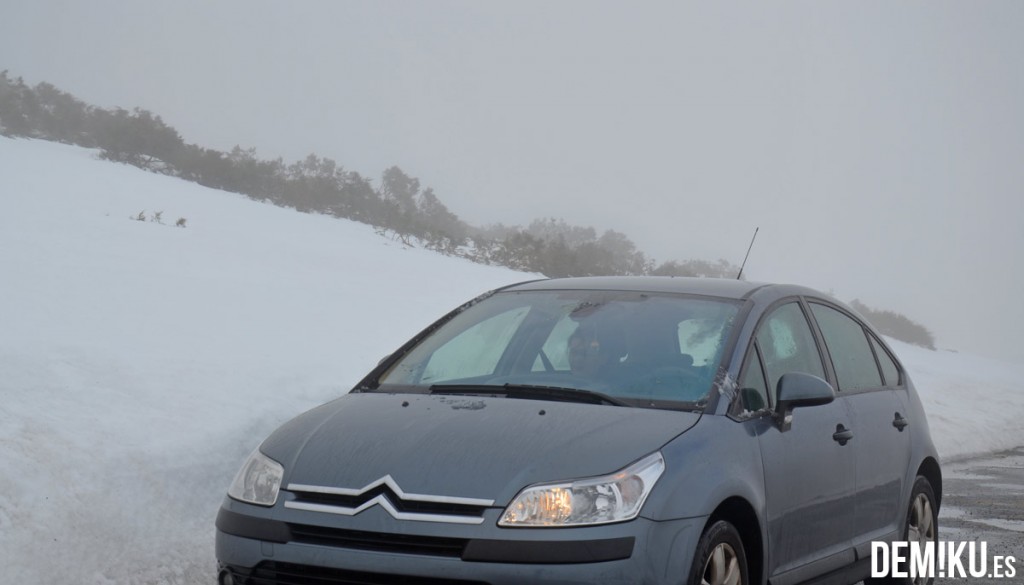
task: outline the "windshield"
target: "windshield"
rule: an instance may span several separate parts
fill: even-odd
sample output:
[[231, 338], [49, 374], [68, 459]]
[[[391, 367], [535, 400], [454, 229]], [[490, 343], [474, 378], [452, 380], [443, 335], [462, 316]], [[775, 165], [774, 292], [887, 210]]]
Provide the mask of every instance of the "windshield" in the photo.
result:
[[466, 387], [541, 386], [597, 392], [635, 406], [680, 408], [704, 402], [710, 390], [738, 304], [732, 301], [648, 293], [585, 290], [577, 291], [502, 292], [470, 306], [429, 335], [378, 378], [379, 390], [400, 390]]

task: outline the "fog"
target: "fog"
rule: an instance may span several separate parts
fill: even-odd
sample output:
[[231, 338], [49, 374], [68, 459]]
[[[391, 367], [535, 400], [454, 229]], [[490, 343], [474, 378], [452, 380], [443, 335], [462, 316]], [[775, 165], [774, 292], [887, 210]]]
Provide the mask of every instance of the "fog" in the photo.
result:
[[1024, 247], [1024, 4], [1018, 2], [780, 2], [420, 2], [108, 1], [0, 0], [0, 68], [33, 84], [44, 80], [98, 107], [148, 108], [178, 130], [186, 141], [221, 150], [254, 146], [260, 157], [293, 160], [314, 152], [371, 177], [394, 164], [432, 188], [453, 211], [472, 224], [523, 224], [543, 216], [625, 233], [654, 259], [723, 258], [739, 265], [756, 226], [761, 228], [744, 274], [750, 280], [798, 282], [905, 314], [935, 332], [938, 346], [1024, 361], [1013, 327], [1024, 323], [1020, 254]]

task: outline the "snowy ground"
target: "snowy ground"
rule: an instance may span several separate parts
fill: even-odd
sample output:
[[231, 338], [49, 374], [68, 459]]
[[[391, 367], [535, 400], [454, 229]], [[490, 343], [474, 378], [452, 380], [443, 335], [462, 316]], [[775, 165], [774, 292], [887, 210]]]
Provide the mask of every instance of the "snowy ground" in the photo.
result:
[[[129, 167], [95, 160], [93, 152], [47, 142], [0, 139], [0, 568], [0, 583], [179, 584], [214, 583], [213, 520], [226, 487], [243, 457], [279, 423], [344, 391], [382, 357], [445, 311], [485, 290], [532, 276], [403, 247], [362, 225], [285, 210]], [[922, 394], [941, 453], [948, 458], [1024, 445], [1018, 422], [1024, 411], [1024, 392], [1017, 391], [1024, 367], [950, 352], [932, 352], [893, 342]], [[163, 224], [128, 219], [142, 212], [163, 211]], [[180, 216], [188, 220], [185, 229], [172, 226]]]

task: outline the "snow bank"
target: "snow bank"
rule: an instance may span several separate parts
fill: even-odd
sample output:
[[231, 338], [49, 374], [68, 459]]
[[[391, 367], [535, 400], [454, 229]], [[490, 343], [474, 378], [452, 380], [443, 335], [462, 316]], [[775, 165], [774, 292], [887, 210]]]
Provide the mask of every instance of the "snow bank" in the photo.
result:
[[[95, 160], [95, 153], [51, 142], [0, 139], [0, 431], [0, 581], [14, 583], [214, 583], [213, 519], [228, 484], [243, 457], [280, 423], [347, 390], [381, 358], [446, 311], [483, 291], [531, 276], [404, 247], [364, 225], [290, 211], [122, 165]], [[163, 224], [128, 219], [142, 212], [163, 211]], [[186, 217], [186, 228], [173, 227], [178, 217]]]
[[933, 351], [891, 339], [886, 339], [907, 369], [924, 405], [929, 421], [932, 436], [941, 455], [947, 461], [961, 458], [970, 455], [1024, 446], [1024, 434], [1021, 430], [1021, 420], [1024, 415], [1024, 394], [1021, 390], [1021, 384], [1024, 379], [1024, 365], [943, 350]]

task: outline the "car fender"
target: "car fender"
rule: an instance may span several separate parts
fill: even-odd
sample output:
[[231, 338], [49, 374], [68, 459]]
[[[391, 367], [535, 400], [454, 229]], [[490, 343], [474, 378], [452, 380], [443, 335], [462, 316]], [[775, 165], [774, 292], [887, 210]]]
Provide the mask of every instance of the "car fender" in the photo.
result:
[[740, 498], [748, 502], [757, 515], [763, 533], [763, 518], [765, 510], [763, 468], [757, 436], [751, 431], [752, 427], [724, 416], [704, 415], [696, 425], [664, 446], [662, 452], [666, 462], [666, 469], [644, 507], [644, 516], [654, 520], [667, 520], [710, 516], [720, 504], [730, 498]]
[[911, 459], [908, 466], [901, 509], [905, 512], [909, 506], [910, 498], [918, 472], [926, 460], [931, 459], [935, 461], [934, 471], [935, 477], [929, 478], [936, 496], [940, 504], [942, 498], [941, 461], [931, 436], [924, 407], [914, 386], [908, 375], [904, 372], [905, 380], [905, 388], [898, 391], [899, 399], [905, 406], [907, 412], [905, 416], [911, 422], [906, 431], [910, 432]]

